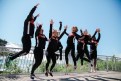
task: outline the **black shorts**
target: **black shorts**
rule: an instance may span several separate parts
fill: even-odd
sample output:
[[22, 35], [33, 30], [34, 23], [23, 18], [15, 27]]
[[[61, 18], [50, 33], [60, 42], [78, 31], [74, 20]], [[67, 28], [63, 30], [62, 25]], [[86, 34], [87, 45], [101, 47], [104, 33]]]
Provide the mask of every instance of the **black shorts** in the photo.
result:
[[31, 48], [31, 40], [30, 36], [26, 35], [28, 36], [23, 36], [22, 38], [23, 50], [24, 51], [28, 53], [29, 53], [29, 52]]
[[93, 59], [97, 59], [97, 51], [91, 51], [90, 54], [91, 61]]

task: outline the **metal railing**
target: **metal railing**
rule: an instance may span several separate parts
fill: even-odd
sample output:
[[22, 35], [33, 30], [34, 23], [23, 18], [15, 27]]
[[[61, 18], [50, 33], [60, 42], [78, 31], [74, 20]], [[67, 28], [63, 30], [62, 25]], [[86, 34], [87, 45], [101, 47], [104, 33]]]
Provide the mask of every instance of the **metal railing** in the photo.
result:
[[[5, 60], [10, 53], [14, 54], [15, 53], [19, 52], [22, 48], [14, 48], [0, 47], [0, 74], [5, 74], [10, 73], [15, 74], [13, 73], [20, 74], [26, 74], [30, 73], [32, 66], [34, 63], [34, 58], [33, 49], [31, 49], [30, 53], [26, 55], [18, 57], [18, 58], [11, 62], [9, 66], [7, 67], [5, 64]], [[106, 71], [121, 71], [121, 58], [116, 57], [114, 56], [110, 56], [98, 55], [97, 66], [97, 70]], [[77, 63], [77, 68], [75, 71], [73, 68], [73, 63], [70, 53], [69, 56], [69, 60], [70, 66], [67, 70], [67, 68], [65, 68], [65, 57], [64, 53], [65, 54], [63, 50], [63, 54], [61, 62], [58, 58], [56, 65], [54, 69], [54, 72], [62, 72], [60, 73], [64, 72], [62, 73], [71, 72], [69, 73], [73, 72], [80, 73], [80, 72], [84, 72], [89, 70], [89, 63], [85, 62], [84, 63], [83, 67], [82, 65], [81, 67], [80, 59]], [[36, 73], [41, 73], [45, 72], [46, 57], [44, 52], [43, 60], [41, 64], [35, 72]]]

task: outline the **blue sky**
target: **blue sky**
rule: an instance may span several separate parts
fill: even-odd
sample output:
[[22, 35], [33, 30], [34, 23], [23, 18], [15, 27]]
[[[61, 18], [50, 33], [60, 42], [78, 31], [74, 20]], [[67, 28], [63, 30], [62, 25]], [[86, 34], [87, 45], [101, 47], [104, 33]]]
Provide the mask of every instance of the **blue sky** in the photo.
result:
[[[0, 0], [0, 38], [4, 39], [10, 42], [21, 44], [21, 39], [23, 31], [23, 27], [24, 21], [31, 9], [31, 8], [39, 2], [40, 4], [34, 14], [35, 15], [39, 13], [40, 13], [40, 15], [36, 22], [41, 23], [43, 23], [43, 27], [45, 35], [48, 37], [49, 25], [50, 18], [51, 19], [53, 19], [55, 23], [54, 24], [54, 28], [58, 30], [59, 24], [58, 22], [61, 21], [63, 22], [63, 26], [66, 25], [68, 25], [69, 26], [67, 31], [70, 32], [70, 30], [72, 26], [76, 26], [80, 29], [88, 29], [89, 33], [92, 35], [97, 27], [101, 29], [101, 38], [100, 42], [98, 46], [98, 54], [103, 55], [112, 55], [121, 56], [121, 42], [120, 44], [121, 38], [121, 34], [120, 30], [121, 26], [121, 0]], [[64, 36], [61, 40], [64, 47], [65, 49], [66, 45], [67, 36]], [[32, 39], [32, 44], [34, 47], [35, 43], [35, 39]]]

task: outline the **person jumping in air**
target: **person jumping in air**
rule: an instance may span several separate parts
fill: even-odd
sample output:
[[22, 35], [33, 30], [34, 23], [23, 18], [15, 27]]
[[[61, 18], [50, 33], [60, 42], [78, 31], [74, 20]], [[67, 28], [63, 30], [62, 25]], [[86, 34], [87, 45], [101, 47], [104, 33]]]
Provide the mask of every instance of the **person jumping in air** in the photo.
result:
[[[92, 60], [93, 62], [93, 66], [91, 67], [91, 71], [89, 72], [94, 72], [92, 71], [96, 72], [96, 68], [97, 60], [97, 46], [99, 42], [101, 36], [100, 33], [100, 29], [96, 29], [96, 31], [98, 32], [98, 36], [97, 40], [95, 36], [93, 37], [92, 38], [90, 42], [89, 41], [90, 47], [90, 52], [91, 62]], [[95, 61], [93, 61], [93, 60], [94, 60]]]
[[[57, 30], [53, 30], [52, 32], [52, 27], [54, 22], [53, 21], [52, 19], [50, 22], [49, 38], [49, 44], [48, 44], [46, 58], [47, 58], [46, 69], [45, 76], [48, 76], [49, 73], [51, 77], [52, 75], [53, 77], [52, 71], [56, 63], [56, 53], [55, 53], [58, 49], [58, 43], [59, 41], [62, 37], [66, 31], [66, 27], [64, 30], [59, 37], [58, 34]], [[48, 70], [49, 65], [51, 60], [52, 60], [52, 64], [50, 68], [50, 70]]]
[[65, 34], [68, 36], [67, 41], [67, 45], [65, 50], [65, 54], [66, 66], [67, 68], [69, 66], [68, 59], [69, 52], [71, 51], [71, 55], [74, 63], [74, 69], [78, 68], [77, 67], [76, 64], [75, 51], [75, 34], [74, 33], [78, 31], [77, 27], [73, 26], [75, 27], [72, 27], [72, 31], [69, 35], [67, 32]]
[[[76, 32], [75, 35], [78, 41], [77, 46], [77, 53], [78, 53], [76, 57], [76, 62], [79, 58], [80, 56], [81, 61], [81, 65], [83, 65], [83, 60], [84, 60], [90, 63], [90, 64], [92, 67], [91, 60], [89, 53], [88, 46], [86, 45], [89, 45], [89, 42], [91, 38], [90, 33], [89, 35], [87, 30], [84, 31], [84, 32], [81, 30], [80, 29], [81, 35], [78, 35]], [[94, 35], [91, 37], [94, 37], [96, 35], [97, 31], [95, 31]], [[87, 58], [84, 57], [84, 54], [86, 54]]]
[[46, 41], [48, 41], [48, 40], [44, 34], [43, 33], [44, 30], [42, 29], [42, 25], [39, 25], [39, 26], [36, 31], [35, 33], [36, 45], [34, 50], [34, 54], [35, 62], [33, 66], [32, 67], [30, 78], [33, 79], [34, 79], [35, 75], [34, 76], [34, 72], [38, 67], [41, 63], [43, 58], [43, 50], [45, 49]]
[[36, 19], [39, 15], [38, 13], [38, 15], [34, 17], [33, 14], [34, 13], [36, 9], [39, 4], [38, 2], [38, 4], [34, 6], [27, 17], [24, 22], [24, 29], [22, 39], [23, 48], [21, 52], [20, 50], [20, 52], [13, 55], [8, 56], [6, 59], [6, 66], [8, 66], [11, 60], [13, 60], [22, 55], [24, 55], [28, 54], [31, 48], [31, 38], [33, 38], [35, 25], [34, 24], [34, 23]]
[[[57, 59], [59, 58], [60, 55], [60, 60], [62, 60], [62, 51], [63, 47], [60, 40], [59, 42], [58, 40], [58, 50], [56, 51], [59, 51], [59, 54], [56, 55]], [[61, 20], [60, 23], [59, 21], [60, 25], [58, 32], [58, 38], [61, 34], [62, 24]]]
[[[83, 34], [84, 38], [84, 44], [85, 42], [84, 49], [84, 55], [85, 53], [88, 59], [87, 61], [88, 61], [90, 66], [93, 66], [91, 62], [91, 58], [90, 57], [88, 48], [89, 42], [91, 38], [91, 35], [87, 33], [89, 32], [86, 30], [85, 30]], [[96, 35], [97, 31], [96, 30], [92, 37], [94, 37]]]
[[90, 62], [89, 61], [89, 60], [85, 58], [84, 57], [84, 45], [85, 45], [84, 41], [84, 37], [83, 36], [79, 38], [78, 39], [77, 48], [77, 52], [76, 61], [78, 61], [79, 57], [81, 61], [81, 65], [83, 65], [83, 60]]

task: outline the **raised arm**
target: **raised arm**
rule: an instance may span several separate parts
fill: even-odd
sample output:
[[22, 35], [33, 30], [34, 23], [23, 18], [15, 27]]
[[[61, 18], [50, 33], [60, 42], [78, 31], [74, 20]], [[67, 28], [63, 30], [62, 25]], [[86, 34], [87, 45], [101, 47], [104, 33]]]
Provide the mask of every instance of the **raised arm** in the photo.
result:
[[101, 34], [99, 32], [98, 35], [97, 41], [98, 43], [101, 37]]
[[48, 41], [48, 39], [45, 35], [45, 41]]
[[98, 36], [97, 41], [98, 43], [101, 37], [100, 30], [100, 29], [98, 29]]
[[75, 36], [77, 40], [83, 36], [78, 35], [80, 34], [74, 33]]
[[81, 28], [80, 31], [81, 35], [83, 35], [83, 32]]
[[58, 41], [59, 40], [60, 40], [66, 32], [67, 28], [67, 25], [66, 25], [64, 30], [59, 37]]
[[68, 36], [70, 35], [66, 32], [64, 33]]
[[39, 4], [39, 3], [33, 7], [30, 12], [26, 19], [27, 20], [29, 20], [32, 16], [36, 9]]
[[61, 31], [62, 27], [62, 22], [60, 20], [59, 24], [60, 23], [59, 31]]
[[59, 24], [60, 24], [58, 32], [59, 36], [60, 36], [61, 31], [62, 27], [62, 22], [60, 20]]
[[93, 34], [91, 38], [95, 37], [95, 36], [97, 32], [97, 28], [94, 34]]
[[53, 23], [54, 23], [52, 19], [51, 18], [50, 25], [49, 36], [50, 39], [52, 35], [52, 29]]
[[39, 18], [39, 14], [34, 17], [34, 22], [38, 16]]

